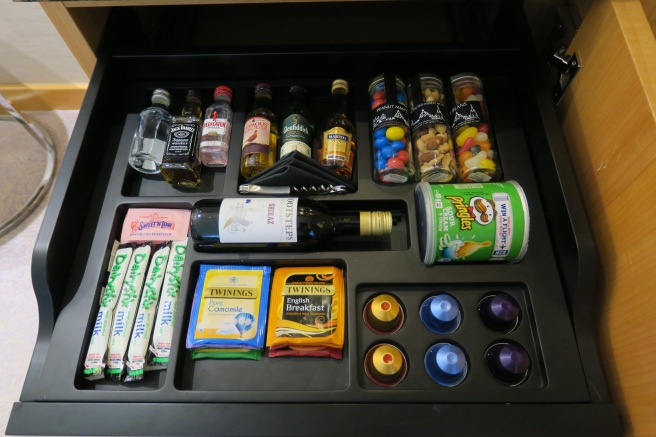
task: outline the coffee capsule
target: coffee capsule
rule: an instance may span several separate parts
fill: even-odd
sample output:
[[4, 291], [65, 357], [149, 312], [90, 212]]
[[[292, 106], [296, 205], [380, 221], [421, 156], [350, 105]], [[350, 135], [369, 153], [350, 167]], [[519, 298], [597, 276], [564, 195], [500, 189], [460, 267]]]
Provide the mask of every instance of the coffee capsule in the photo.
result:
[[426, 352], [424, 362], [427, 373], [438, 384], [448, 387], [452, 387], [461, 383], [467, 375], [468, 369], [468, 361], [465, 353], [459, 346], [449, 343], [439, 343], [434, 345]]
[[447, 294], [442, 294], [430, 297], [423, 302], [420, 308], [420, 318], [426, 327], [431, 331], [438, 334], [445, 334], [450, 333], [456, 330], [460, 324], [461, 320], [461, 313], [459, 305], [455, 298]]
[[487, 327], [494, 330], [508, 332], [514, 329], [519, 322], [521, 311], [519, 304], [511, 295], [503, 292], [499, 292], [495, 294], [486, 297], [479, 303], [479, 313], [482, 320]]
[[514, 342], [502, 342], [491, 345], [486, 352], [486, 358], [489, 369], [493, 376], [501, 382], [510, 385], [519, 385], [527, 378], [530, 371], [531, 361], [529, 354], [522, 346]]
[[366, 325], [373, 331], [380, 334], [389, 334], [395, 332], [402, 326], [404, 319], [404, 312], [399, 302], [393, 295], [387, 294], [380, 294], [367, 302], [364, 309], [363, 316]]
[[388, 387], [394, 386], [400, 383], [405, 377], [407, 373], [407, 360], [404, 353], [394, 345], [383, 343], [372, 347], [365, 356], [365, 361], [364, 365], [366, 375], [375, 383], [381, 386]]

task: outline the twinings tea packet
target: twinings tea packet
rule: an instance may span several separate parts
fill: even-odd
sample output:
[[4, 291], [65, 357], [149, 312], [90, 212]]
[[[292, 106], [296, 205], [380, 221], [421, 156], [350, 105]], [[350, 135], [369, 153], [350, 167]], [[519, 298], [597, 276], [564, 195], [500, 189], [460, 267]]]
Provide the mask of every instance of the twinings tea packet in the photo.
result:
[[276, 269], [272, 285], [266, 345], [269, 349], [269, 356], [325, 356], [341, 359], [344, 341], [345, 323], [345, 293], [343, 271], [339, 268], [331, 266], [313, 267], [292, 267]]
[[154, 326], [146, 364], [146, 371], [166, 369], [168, 365], [170, 354], [170, 350], [177, 310], [178, 300], [187, 248], [187, 239], [179, 241], [173, 241], [170, 253], [163, 282], [160, 300], [157, 310], [157, 314]]
[[105, 372], [108, 379], [120, 381], [124, 368], [124, 361], [134, 321], [151, 252], [151, 244], [143, 244], [135, 248], [128, 269], [127, 275], [124, 281], [113, 318], [108, 355]]
[[145, 280], [131, 336], [126, 359], [127, 374], [125, 378], [126, 382], [142, 380], [144, 375], [145, 362], [148, 349], [149, 341], [153, 329], [157, 306], [170, 252], [170, 243], [158, 248], [154, 254], [150, 262], [147, 276]]
[[[229, 266], [201, 265], [199, 277], [193, 300], [190, 324], [186, 341], [187, 348], [192, 350], [192, 359], [195, 349], [235, 349], [230, 352], [232, 358], [259, 359], [247, 354], [239, 356], [236, 349], [261, 349], [264, 347], [265, 330], [269, 295], [271, 268], [267, 266]], [[222, 350], [211, 351], [213, 358], [222, 357]]]
[[99, 311], [93, 329], [92, 335], [84, 364], [83, 374], [85, 379], [94, 380], [102, 378], [104, 369], [114, 312], [122, 286], [126, 276], [133, 251], [134, 244], [119, 245], [116, 242], [111, 258], [108, 279], [101, 293]]
[[120, 242], [125, 243], [131, 242], [138, 243], [147, 242], [160, 243], [170, 241], [177, 241], [186, 239], [189, 231], [191, 211], [187, 209], [140, 208], [129, 208], [123, 223]]

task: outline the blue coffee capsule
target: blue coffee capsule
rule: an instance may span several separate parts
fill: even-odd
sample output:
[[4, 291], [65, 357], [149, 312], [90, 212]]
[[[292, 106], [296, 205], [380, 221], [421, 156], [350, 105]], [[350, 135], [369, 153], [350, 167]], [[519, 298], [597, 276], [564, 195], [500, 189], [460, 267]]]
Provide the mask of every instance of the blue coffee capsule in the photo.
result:
[[452, 387], [461, 383], [466, 377], [468, 370], [468, 361], [465, 353], [460, 347], [450, 343], [439, 343], [434, 345], [426, 352], [424, 362], [426, 371], [433, 381], [441, 385], [448, 387]]
[[486, 356], [488, 367], [493, 376], [501, 382], [510, 385], [519, 385], [526, 379], [530, 370], [531, 360], [527, 351], [520, 345], [514, 342], [507, 341], [494, 344], [487, 349]]
[[420, 318], [426, 327], [431, 331], [438, 334], [443, 334], [450, 333], [456, 330], [460, 324], [461, 320], [461, 313], [459, 305], [455, 298], [447, 294], [442, 294], [430, 297], [423, 302], [420, 308]]

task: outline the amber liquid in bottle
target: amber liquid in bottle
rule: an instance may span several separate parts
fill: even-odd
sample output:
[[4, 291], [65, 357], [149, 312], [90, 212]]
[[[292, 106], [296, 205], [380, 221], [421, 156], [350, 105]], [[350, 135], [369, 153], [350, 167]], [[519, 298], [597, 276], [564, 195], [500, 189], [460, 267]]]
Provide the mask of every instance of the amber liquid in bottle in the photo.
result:
[[319, 145], [317, 150], [316, 157], [320, 164], [330, 169], [336, 173], [348, 179], [352, 177], [355, 156], [356, 144], [355, 129], [353, 125], [346, 115], [348, 88], [348, 84], [345, 80], [337, 79], [332, 84], [332, 113], [324, 123]]
[[201, 100], [198, 91], [190, 90], [186, 97], [186, 103], [180, 116], [174, 116], [160, 171], [166, 181], [175, 186], [186, 187], [196, 187], [200, 182], [201, 165], [198, 154], [198, 135], [202, 118]]
[[253, 109], [247, 114], [244, 129], [240, 167], [240, 173], [246, 179], [254, 176], [273, 165], [276, 160], [278, 136], [278, 128], [277, 119], [272, 109], [272, 93], [270, 84], [257, 84], [255, 91], [255, 98]]

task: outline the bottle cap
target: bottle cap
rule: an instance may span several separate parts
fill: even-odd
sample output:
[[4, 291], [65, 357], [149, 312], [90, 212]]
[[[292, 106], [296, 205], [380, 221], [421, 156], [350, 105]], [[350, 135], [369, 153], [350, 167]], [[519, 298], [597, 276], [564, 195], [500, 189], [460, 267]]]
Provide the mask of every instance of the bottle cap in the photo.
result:
[[188, 100], [190, 98], [198, 101], [199, 104], [202, 103], [202, 98], [201, 93], [197, 90], [196, 90], [193, 89], [188, 91], [187, 96]]
[[214, 95], [213, 95], [215, 99], [220, 95], [228, 98], [228, 101], [232, 101], [233, 95], [233, 93], [232, 89], [226, 86], [219, 86], [215, 88]]
[[151, 99], [152, 104], [158, 104], [163, 105], [167, 107], [170, 105], [170, 93], [167, 91], [163, 89], [156, 89], [153, 93]]
[[256, 85], [255, 90], [255, 94], [265, 94], [269, 96], [272, 96], [272, 88], [270, 84], [266, 83], [260, 83]]
[[307, 92], [306, 88], [301, 85], [299, 85], [293, 84], [295, 85], [291, 85], [289, 92], [292, 93], [296, 93], [305, 95]]
[[360, 214], [360, 236], [373, 236], [390, 235], [392, 232], [392, 227], [393, 221], [391, 212], [387, 211], [374, 211], [370, 212], [366, 211], [362, 211]]
[[337, 79], [332, 82], [331, 92], [334, 94], [337, 89], [343, 89], [347, 94], [348, 92], [348, 83], [346, 80], [341, 79]]

